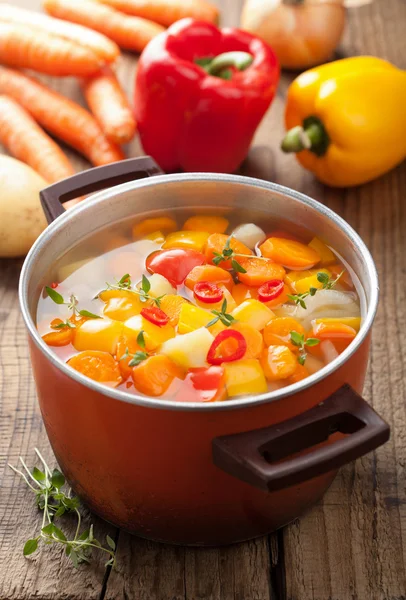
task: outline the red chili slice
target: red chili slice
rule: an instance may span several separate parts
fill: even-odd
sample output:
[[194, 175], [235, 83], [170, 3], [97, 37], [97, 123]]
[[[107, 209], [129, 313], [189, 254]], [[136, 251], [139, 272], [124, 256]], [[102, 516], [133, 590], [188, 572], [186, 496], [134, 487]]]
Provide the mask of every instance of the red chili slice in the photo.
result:
[[155, 325], [161, 327], [166, 325], [170, 320], [168, 315], [162, 310], [155, 306], [150, 307], [146, 307], [141, 310], [141, 315], [149, 321]]
[[258, 298], [260, 301], [265, 303], [275, 299], [281, 295], [284, 289], [284, 284], [283, 280], [275, 279], [266, 282], [258, 288]]
[[194, 296], [199, 300], [206, 303], [216, 303], [221, 301], [224, 295], [220, 287], [214, 283], [206, 281], [202, 281], [195, 284], [194, 291]]
[[53, 282], [51, 285], [52, 290], [53, 289], [56, 289], [57, 288], [59, 284], [57, 282]]
[[[243, 335], [239, 331], [229, 329], [220, 332], [216, 337], [209, 349], [207, 356], [207, 363], [214, 365], [219, 365], [225, 362], [230, 362], [238, 360], [244, 356], [247, 349], [247, 343]], [[233, 338], [238, 344], [235, 351], [227, 356], [216, 356], [216, 353], [222, 343], [229, 338]]]

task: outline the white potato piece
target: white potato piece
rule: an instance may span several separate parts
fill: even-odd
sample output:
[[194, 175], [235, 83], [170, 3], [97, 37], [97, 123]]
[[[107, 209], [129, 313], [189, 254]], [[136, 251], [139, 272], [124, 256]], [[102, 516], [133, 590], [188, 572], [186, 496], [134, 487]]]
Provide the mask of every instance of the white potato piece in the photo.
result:
[[204, 327], [191, 332], [177, 336], [165, 342], [160, 349], [160, 353], [165, 354], [177, 364], [186, 369], [207, 366], [206, 360], [208, 351], [214, 339], [213, 335]]
[[253, 251], [256, 246], [262, 242], [266, 239], [266, 235], [264, 231], [256, 225], [252, 223], [247, 223], [239, 226], [231, 233], [232, 237], [238, 240], [244, 244]]
[[30, 167], [18, 160], [5, 155], [0, 157], [0, 257], [15, 257], [25, 255], [41, 232], [46, 228], [47, 222], [40, 203], [39, 191], [48, 186], [47, 182]]
[[[149, 295], [153, 297], [157, 298], [164, 295], [173, 294], [177, 295], [177, 291], [170, 283], [165, 277], [157, 273], [153, 273], [149, 278], [148, 277], [150, 285]], [[136, 287], [141, 287], [141, 281]]]

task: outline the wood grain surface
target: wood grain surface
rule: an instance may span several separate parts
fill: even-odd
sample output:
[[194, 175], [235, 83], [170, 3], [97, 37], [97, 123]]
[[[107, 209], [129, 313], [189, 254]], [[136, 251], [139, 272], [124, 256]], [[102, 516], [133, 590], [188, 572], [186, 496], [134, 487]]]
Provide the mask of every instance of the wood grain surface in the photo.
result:
[[[406, 396], [405, 392], [406, 330], [406, 169], [404, 165], [371, 184], [349, 190], [331, 190], [318, 183], [289, 156], [285, 156], [277, 149], [283, 130], [282, 120], [285, 92], [293, 76], [283, 75], [277, 97], [258, 131], [249, 157], [241, 170], [244, 174], [268, 179], [300, 190], [323, 202], [342, 216], [358, 231], [372, 252], [380, 275], [381, 301], [373, 333], [372, 353], [364, 396], [391, 425], [392, 437], [388, 444], [342, 470], [325, 496], [310, 512], [275, 535], [223, 549], [192, 549], [164, 546], [132, 537], [87, 514], [85, 520], [94, 523], [97, 536], [102, 539], [107, 533], [118, 538], [118, 567], [109, 573], [99, 561], [76, 571], [54, 548], [46, 548], [27, 560], [22, 554], [23, 543], [39, 528], [39, 517], [28, 489], [7, 467], [8, 462], [16, 465], [20, 454], [31, 464], [35, 445], [53, 462], [37, 403], [30, 367], [25, 333], [18, 306], [17, 289], [21, 260], [0, 260], [0, 600], [52, 599], [205, 600], [406, 600]], [[371, 5], [349, 11], [349, 23], [338, 55], [373, 54], [387, 59], [406, 69], [406, 0], [375, 0]], [[238, 25], [242, 0], [218, 0], [224, 25]], [[117, 69], [123, 85], [131, 95], [136, 56], [124, 55]], [[82, 103], [78, 84], [72, 79], [43, 79], [53, 87]], [[40, 0], [13, 0], [14, 4], [39, 11]], [[78, 170], [89, 166], [82, 158], [66, 149]], [[142, 155], [139, 141], [126, 148], [128, 156]]]

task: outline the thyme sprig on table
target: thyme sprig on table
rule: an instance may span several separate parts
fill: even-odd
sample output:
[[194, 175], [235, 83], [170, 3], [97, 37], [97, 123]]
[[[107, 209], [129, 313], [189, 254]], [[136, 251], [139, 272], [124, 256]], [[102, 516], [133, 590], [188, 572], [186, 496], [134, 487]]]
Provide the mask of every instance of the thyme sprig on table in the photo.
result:
[[304, 334], [301, 334], [296, 331], [292, 330], [290, 333], [290, 339], [291, 343], [299, 349], [298, 361], [300, 365], [304, 365], [307, 357], [306, 347], [311, 347], [316, 345], [320, 343], [320, 340], [316, 338], [307, 338], [306, 340]]
[[228, 327], [233, 324], [236, 320], [232, 315], [227, 313], [227, 301], [225, 297], [221, 306], [221, 311], [215, 310], [211, 310], [210, 312], [215, 315], [215, 318], [210, 321], [205, 327], [208, 328], [215, 324], [219, 321]]
[[[8, 466], [23, 479], [31, 491], [35, 494], [36, 504], [43, 513], [43, 517], [40, 532], [36, 537], [27, 540], [23, 549], [23, 555], [27, 556], [35, 552], [41, 542], [47, 545], [56, 545], [65, 549], [65, 554], [71, 561], [76, 569], [81, 562], [90, 563], [92, 550], [96, 549], [109, 555], [105, 566], [115, 566], [115, 552], [116, 548], [114, 540], [107, 534], [106, 539], [108, 547], [104, 547], [94, 536], [93, 525], [81, 532], [81, 515], [79, 510], [80, 502], [77, 496], [71, 496], [71, 490], [64, 492], [65, 477], [57, 468], [51, 471], [38, 449], [34, 449], [43, 466], [43, 471], [35, 467], [30, 471], [22, 457], [19, 458], [23, 471], [9, 464]], [[73, 539], [68, 539], [62, 529], [55, 524], [60, 517], [69, 513], [74, 513], [78, 521]]]
[[[73, 294], [71, 294], [68, 301], [65, 300], [63, 296], [54, 289], [50, 287], [46, 286], [45, 289], [48, 295], [55, 304], [62, 305], [66, 305], [70, 311], [72, 311], [73, 316], [80, 316], [93, 319], [98, 319], [102, 317], [93, 313], [89, 311], [84, 309], [80, 310], [78, 308], [78, 301], [77, 297]], [[52, 327], [55, 329], [61, 329], [65, 327], [75, 328], [75, 324], [68, 320]]]
[[335, 279], [331, 278], [327, 273], [323, 272], [317, 272], [317, 280], [322, 284], [322, 288], [310, 287], [308, 291], [300, 294], [296, 294], [292, 295], [288, 294], [288, 298], [293, 301], [296, 305], [300, 306], [305, 309], [307, 309], [307, 304], [306, 306], [305, 299], [309, 296], [313, 296], [321, 289], [333, 289], [339, 280], [342, 276], [344, 272], [344, 269]]
[[130, 275], [127, 273], [115, 284], [111, 284], [106, 281], [107, 289], [125, 290], [138, 296], [141, 302], [146, 303], [144, 302], [150, 301], [160, 308], [160, 302], [165, 295], [165, 294], [158, 297], [154, 297], [150, 295], [151, 284], [148, 278], [143, 274], [140, 287], [136, 289], [132, 288], [132, 283]]

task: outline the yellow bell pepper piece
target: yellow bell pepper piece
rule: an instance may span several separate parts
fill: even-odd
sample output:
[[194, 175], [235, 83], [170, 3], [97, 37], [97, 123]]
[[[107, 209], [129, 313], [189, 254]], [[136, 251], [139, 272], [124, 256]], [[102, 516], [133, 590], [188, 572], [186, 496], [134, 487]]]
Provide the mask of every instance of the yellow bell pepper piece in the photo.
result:
[[210, 232], [198, 231], [176, 231], [178, 232], [171, 233], [167, 236], [162, 248], [166, 249], [179, 248], [184, 248], [202, 252], [210, 235]]
[[152, 241], [158, 244], [162, 244], [165, 240], [165, 237], [162, 231], [157, 230], [145, 235], [144, 239]]
[[312, 327], [316, 326], [319, 324], [343, 324], [351, 327], [358, 332], [360, 330], [361, 322], [361, 317], [349, 317], [335, 318], [331, 317], [329, 318], [324, 318], [316, 319], [312, 321]]
[[[215, 318], [215, 315], [200, 307], [189, 303], [183, 303], [180, 309], [178, 325], [178, 334], [185, 334], [196, 330], [206, 326], [209, 322]], [[214, 335], [216, 335], [226, 327], [219, 321], [208, 329]]]
[[274, 313], [263, 303], [255, 299], [248, 299], [243, 302], [232, 311], [232, 316], [238, 321], [247, 323], [256, 329], [260, 331], [264, 328], [269, 321], [275, 317]]
[[322, 242], [318, 237], [314, 237], [308, 245], [319, 254], [320, 258], [320, 266], [325, 267], [335, 263], [337, 258], [327, 245]]
[[[317, 278], [317, 273], [309, 277], [298, 279], [294, 284], [294, 289], [297, 294], [301, 294], [309, 291], [311, 287], [318, 289], [322, 289], [323, 285]], [[318, 273], [321, 271], [319, 269]], [[327, 270], [322, 270], [325, 271]]]
[[213, 336], [204, 326], [192, 332], [177, 336], [165, 342], [160, 349], [160, 353], [164, 354], [178, 365], [186, 369], [207, 366], [206, 360], [208, 352], [214, 340]]
[[227, 393], [230, 397], [243, 395], [267, 393], [268, 388], [264, 373], [258, 360], [256, 359], [243, 359], [241, 360], [223, 364], [225, 371], [225, 377]]
[[[108, 318], [119, 321], [124, 321], [135, 315], [139, 314], [146, 305], [145, 302], [143, 305], [138, 299], [132, 300], [132, 299], [116, 297], [108, 300], [104, 308], [103, 313]], [[137, 297], [134, 295], [135, 299]]]
[[[155, 350], [165, 342], [175, 336], [175, 328], [168, 324], [161, 327], [152, 323], [141, 315], [137, 315], [125, 321], [125, 331], [129, 329], [137, 335], [142, 331], [144, 332], [144, 338], [147, 351], [151, 351]], [[129, 333], [131, 337], [131, 332], [129, 332]]]
[[123, 332], [123, 323], [118, 321], [102, 318], [104, 319], [90, 319], [86, 321], [76, 329], [73, 344], [76, 350], [80, 351], [91, 350], [106, 352], [115, 355], [117, 344]]
[[399, 164], [406, 156], [406, 113], [404, 109], [406, 100], [406, 72], [379, 58], [362, 56], [349, 58], [322, 65], [300, 74], [288, 88], [285, 122], [288, 132], [282, 143], [282, 149], [286, 152], [296, 152], [298, 161], [324, 183], [332, 186], [343, 187], [358, 185], [373, 180]]
[[175, 231], [177, 227], [177, 223], [173, 218], [165, 216], [158, 217], [154, 217], [147, 219], [135, 224], [132, 229], [134, 240], [143, 237], [156, 231], [168, 232]]
[[285, 276], [284, 281], [296, 294], [297, 290], [296, 285], [300, 280], [311, 278], [315, 276], [317, 279], [317, 275], [319, 272], [326, 273], [330, 278], [331, 274], [330, 271], [324, 268], [317, 269], [313, 269], [301, 271], [291, 271]]
[[220, 216], [210, 215], [197, 215], [187, 219], [183, 226], [183, 230], [196, 231], [206, 231], [210, 233], [218, 233], [222, 234], [226, 232], [229, 222], [226, 218]]

